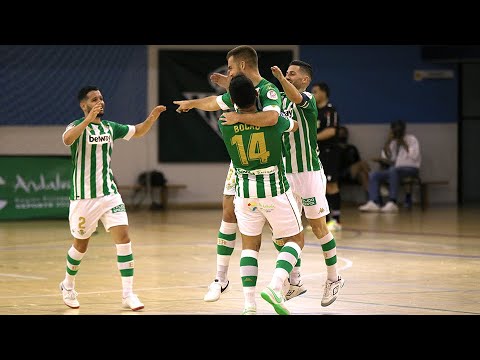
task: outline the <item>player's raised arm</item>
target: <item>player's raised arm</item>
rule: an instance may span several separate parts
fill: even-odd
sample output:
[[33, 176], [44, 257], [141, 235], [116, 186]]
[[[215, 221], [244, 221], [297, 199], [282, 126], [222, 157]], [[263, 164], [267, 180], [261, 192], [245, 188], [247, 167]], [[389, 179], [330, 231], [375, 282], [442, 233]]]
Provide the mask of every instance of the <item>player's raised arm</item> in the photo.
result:
[[65, 145], [69, 146], [73, 144], [80, 136], [88, 125], [90, 123], [94, 121], [99, 113], [102, 111], [103, 106], [103, 102], [97, 102], [92, 108], [88, 114], [82, 122], [76, 126], [74, 126], [68, 130], [63, 134], [63, 141]]
[[228, 90], [229, 82], [230, 84], [230, 79], [228, 76], [218, 73], [214, 73], [210, 75], [210, 80], [215, 84], [218, 86], [222, 87], [223, 89]]
[[166, 107], [163, 105], [159, 105], [154, 108], [151, 112], [149, 116], [141, 123], [135, 125], [135, 134], [132, 136], [135, 138], [141, 137], [145, 135], [151, 128], [160, 115], [160, 114], [166, 110]]
[[285, 94], [289, 100], [296, 104], [300, 104], [304, 101], [302, 95], [296, 87], [285, 78], [285, 77], [278, 66], [273, 66], [271, 67], [272, 73], [279, 81], [282, 87]]
[[176, 110], [178, 113], [187, 112], [192, 109], [195, 108], [206, 111], [215, 111], [220, 109], [220, 105], [217, 102], [217, 95], [213, 95], [203, 98], [199, 99], [185, 100], [181, 100], [173, 101], [173, 103], [180, 106]]

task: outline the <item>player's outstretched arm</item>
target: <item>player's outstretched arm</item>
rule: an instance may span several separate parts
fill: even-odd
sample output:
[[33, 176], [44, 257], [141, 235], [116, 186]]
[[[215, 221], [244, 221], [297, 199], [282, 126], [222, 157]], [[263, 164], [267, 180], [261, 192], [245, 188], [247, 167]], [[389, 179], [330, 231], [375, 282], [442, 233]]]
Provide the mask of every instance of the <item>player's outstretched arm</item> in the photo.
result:
[[166, 106], [162, 105], [159, 105], [154, 108], [151, 112], [149, 116], [141, 123], [135, 125], [135, 134], [132, 136], [135, 138], [141, 137], [148, 133], [152, 126], [158, 118], [162, 112], [166, 111]]
[[180, 106], [176, 110], [178, 113], [187, 112], [191, 109], [195, 108], [206, 111], [215, 111], [221, 109], [217, 101], [217, 95], [214, 95], [203, 98], [199, 99], [187, 100], [183, 100], [173, 101], [173, 103]]
[[255, 113], [247, 113], [243, 114], [234, 112], [223, 113], [224, 117], [222, 119], [224, 125], [231, 125], [235, 124], [239, 122], [250, 125], [262, 127], [270, 126], [274, 126], [278, 122], [278, 118], [279, 114], [276, 110], [268, 110]]

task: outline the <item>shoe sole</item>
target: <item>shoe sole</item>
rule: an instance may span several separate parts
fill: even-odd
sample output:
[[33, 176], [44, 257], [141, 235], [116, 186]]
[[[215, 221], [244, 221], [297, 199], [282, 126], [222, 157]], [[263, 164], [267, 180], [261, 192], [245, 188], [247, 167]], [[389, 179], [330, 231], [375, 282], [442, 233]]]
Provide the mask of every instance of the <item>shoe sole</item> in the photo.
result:
[[288, 297], [290, 298], [285, 297], [286, 302], [287, 301], [291, 299], [299, 296], [307, 292], [307, 290], [305, 290], [303, 291], [297, 295], [293, 296]]
[[289, 310], [283, 307], [279, 304], [272, 300], [270, 296], [267, 292], [263, 291], [261, 293], [261, 297], [266, 301], [272, 305], [277, 314], [282, 315], [290, 315], [290, 314]]
[[72, 309], [77, 309], [81, 306], [72, 306], [68, 305], [65, 301], [64, 304], [68, 307]]
[[209, 299], [204, 297], [204, 301], [207, 302], [214, 302], [219, 300], [221, 295], [229, 291], [231, 286], [230, 287], [230, 283], [228, 280], [227, 285], [221, 292], [217, 298]]
[[133, 308], [132, 308], [128, 305], [127, 304], [123, 305], [122, 303], [122, 308], [126, 310], [137, 311], [143, 309], [144, 309], [144, 305], [143, 304], [140, 306]]
[[[322, 308], [323, 307], [326, 307], [330, 305], [337, 299], [338, 295], [338, 294], [337, 292], [337, 296], [336, 296], [331, 300], [327, 303], [321, 303]], [[341, 283], [340, 289], [343, 288], [344, 284], [345, 284], [345, 280]]]
[[[72, 309], [77, 309], [81, 306], [80, 305], [76, 306], [72, 306], [68, 304], [64, 301], [64, 304], [68, 307]], [[62, 294], [62, 298], [63, 296], [63, 292], [62, 281], [59, 285], [59, 288]]]

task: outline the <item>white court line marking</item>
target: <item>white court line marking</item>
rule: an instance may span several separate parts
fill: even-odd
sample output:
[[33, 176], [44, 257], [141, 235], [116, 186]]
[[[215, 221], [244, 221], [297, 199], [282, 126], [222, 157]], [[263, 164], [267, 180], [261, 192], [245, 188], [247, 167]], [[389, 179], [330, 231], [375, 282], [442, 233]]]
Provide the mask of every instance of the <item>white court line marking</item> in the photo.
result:
[[[152, 288], [140, 288], [134, 290], [136, 291], [147, 291], [164, 290], [180, 288], [198, 288], [204, 286], [194, 285], [187, 285], [183, 286], [160, 287]], [[57, 297], [60, 293], [55, 294], [49, 294], [35, 295], [13, 296], [1, 296], [0, 299], [15, 298], [22, 298], [45, 297]], [[79, 295], [93, 295], [97, 294], [116, 293], [121, 293], [123, 290], [105, 290], [107, 291], [84, 292], [78, 292]]]
[[[200, 288], [208, 287], [204, 285], [185, 285], [183, 286], [171, 286], [163, 287], [147, 288], [143, 288], [135, 289], [135, 291], [149, 291], [164, 290], [177, 289]], [[55, 294], [28, 295], [20, 296], [0, 296], [0, 299], [7, 299], [26, 298], [49, 297], [55, 297], [59, 296], [59, 293]], [[105, 290], [107, 291], [84, 292], [78, 292], [79, 295], [90, 295], [112, 293], [121, 293], [123, 290]], [[345, 270], [352, 267], [353, 263], [350, 259], [339, 257], [337, 258], [345, 261], [345, 265], [339, 268], [339, 271]], [[327, 272], [320, 272], [307, 275], [306, 276], [302, 275], [302, 278], [310, 278], [323, 275]], [[232, 280], [232, 284], [235, 285], [241, 284], [241, 282], [233, 282]], [[44, 278], [38, 278], [41, 279], [46, 279]]]
[[24, 275], [16, 274], [0, 273], [0, 276], [10, 277], [19, 278], [29, 279], [40, 280], [47, 280], [47, 278], [43, 277], [32, 276], [28, 276]]

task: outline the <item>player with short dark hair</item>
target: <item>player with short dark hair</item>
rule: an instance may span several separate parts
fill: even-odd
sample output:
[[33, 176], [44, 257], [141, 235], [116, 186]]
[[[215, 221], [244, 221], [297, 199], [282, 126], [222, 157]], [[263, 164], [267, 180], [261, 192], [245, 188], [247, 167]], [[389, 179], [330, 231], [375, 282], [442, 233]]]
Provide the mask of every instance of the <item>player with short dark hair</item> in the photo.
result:
[[[283, 137], [286, 175], [295, 197], [300, 211], [304, 211], [305, 215], [312, 229], [322, 248], [327, 271], [327, 278], [325, 283], [324, 294], [321, 301], [321, 306], [327, 306], [334, 302], [344, 284], [344, 279], [338, 274], [337, 267], [336, 244], [334, 236], [328, 228], [326, 218], [330, 211], [325, 192], [327, 181], [317, 153], [316, 131], [317, 125], [317, 109], [316, 102], [312, 94], [306, 91], [312, 79], [312, 68], [308, 63], [298, 60], [294, 60], [290, 64], [284, 77], [278, 66], [272, 66], [272, 72], [279, 81], [284, 91], [281, 92], [283, 113], [297, 121], [300, 129], [294, 133], [286, 133]], [[298, 296], [306, 291], [299, 274], [300, 260], [290, 275], [290, 285], [285, 297]], [[278, 250], [281, 246], [280, 239], [274, 239]]]
[[77, 97], [84, 116], [70, 123], [62, 136], [63, 143], [70, 148], [72, 160], [72, 170], [69, 215], [69, 224], [71, 233], [73, 237], [73, 244], [68, 251], [65, 278], [59, 285], [64, 303], [71, 308], [79, 308], [79, 303], [75, 289], [75, 280], [81, 262], [87, 250], [90, 238], [96, 229], [100, 220], [115, 242], [117, 253], [117, 264], [122, 280], [122, 307], [135, 311], [143, 309], [144, 305], [133, 291], [134, 263], [131, 242], [128, 231], [129, 227], [125, 206], [114, 179], [111, 167], [111, 159], [114, 141], [118, 139], [128, 140], [144, 136], [151, 128], [160, 115], [167, 108], [162, 105], [156, 106], [144, 121], [136, 125], [125, 125], [102, 119], [104, 115], [105, 103], [103, 96], [99, 88], [95, 86], [86, 86], [80, 90]]
[[[256, 314], [255, 290], [258, 276], [258, 257], [264, 225], [268, 222], [276, 238], [283, 238], [285, 243], [277, 256], [276, 267], [270, 283], [261, 293], [262, 298], [271, 304], [279, 315], [288, 315], [289, 311], [284, 303], [283, 287], [303, 248], [302, 224], [299, 210], [285, 174], [282, 151], [282, 134], [298, 129], [298, 123], [281, 115], [275, 125], [266, 127], [245, 124], [240, 122], [233, 125], [228, 125], [220, 119], [219, 126], [225, 144], [232, 161], [236, 175], [234, 207], [242, 240], [242, 248], [240, 267], [245, 303], [243, 314], [248, 315]], [[252, 81], [243, 74], [238, 74], [231, 79], [229, 86], [229, 96], [240, 114], [252, 114], [259, 111], [256, 105], [257, 93]]]

